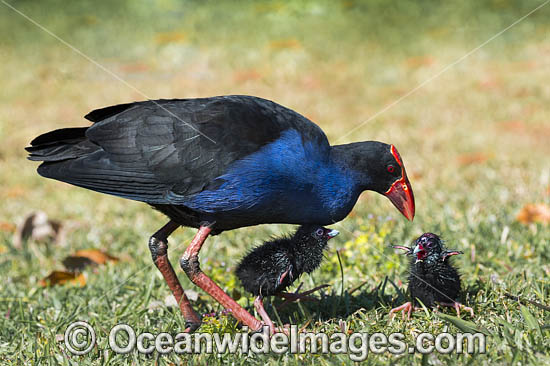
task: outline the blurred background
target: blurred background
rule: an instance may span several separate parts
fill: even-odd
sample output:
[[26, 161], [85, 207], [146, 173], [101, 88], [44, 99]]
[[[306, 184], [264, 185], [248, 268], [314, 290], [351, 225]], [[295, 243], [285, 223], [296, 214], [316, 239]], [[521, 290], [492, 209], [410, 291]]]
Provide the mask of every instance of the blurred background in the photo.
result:
[[[13, 220], [30, 207], [49, 207], [59, 194], [63, 197], [86, 196], [100, 201], [102, 196], [38, 178], [34, 163], [26, 162], [23, 147], [38, 134], [55, 128], [89, 125], [81, 116], [94, 108], [143, 99], [200, 97], [227, 94], [251, 94], [274, 100], [301, 113], [323, 127], [333, 144], [370, 139], [395, 143], [404, 158], [418, 196], [418, 218], [427, 215], [423, 199], [445, 199], [465, 188], [478, 192], [480, 203], [494, 198], [486, 193], [505, 187], [497, 199], [532, 199], [543, 196], [548, 184], [548, 167], [544, 158], [549, 152], [550, 123], [548, 119], [550, 44], [549, 10], [541, 9], [381, 114], [370, 118], [534, 8], [539, 1], [486, 0], [455, 3], [430, 1], [277, 1], [254, 2], [154, 1], [118, 1], [70, 2], [46, 0], [9, 3], [41, 26], [37, 26], [2, 3], [0, 15], [1, 50], [0, 149], [4, 219]], [[60, 216], [70, 215], [75, 208], [64, 199], [55, 210]], [[108, 200], [116, 205], [120, 200]]]
[[[405, 162], [416, 197], [417, 215], [413, 223], [407, 223], [384, 197], [371, 193], [364, 193], [351, 216], [340, 225], [345, 229], [334, 249], [341, 248], [349, 287], [366, 280], [372, 288], [388, 274], [402, 273], [405, 261], [387, 248], [388, 243], [405, 244], [424, 231], [439, 232], [457, 248], [466, 251], [467, 281], [471, 286], [495, 276], [517, 286], [520, 278], [550, 276], [548, 247], [550, 212], [550, 112], [550, 6], [545, 6], [480, 48], [475, 49], [542, 3], [534, 0], [430, 1], [226, 1], [106, 1], [14, 0], [6, 2], [26, 16], [0, 2], [0, 199], [0, 272], [8, 275], [0, 290], [13, 298], [30, 296], [29, 305], [43, 296], [38, 281], [60, 267], [63, 258], [78, 249], [98, 248], [131, 263], [87, 278], [90, 295], [97, 280], [97, 294], [150, 262], [146, 239], [166, 220], [142, 204], [118, 199], [38, 177], [35, 163], [26, 160], [24, 148], [36, 135], [56, 128], [90, 125], [82, 116], [95, 108], [149, 98], [188, 98], [230, 94], [248, 94], [270, 99], [295, 110], [319, 124], [333, 144], [364, 140], [379, 140], [396, 145]], [[289, 231], [289, 227], [273, 225], [234, 231], [212, 239], [201, 255], [228, 291], [239, 288], [230, 272], [243, 251], [270, 235]], [[31, 243], [21, 247], [13, 240], [27, 215], [39, 209], [50, 218], [74, 227], [59, 246]], [[334, 252], [314, 282], [331, 281], [340, 274]], [[192, 230], [180, 230], [171, 243], [186, 242], [193, 234]], [[136, 289], [154, 268], [134, 277]], [[548, 296], [549, 283], [534, 282], [533, 286], [543, 286], [539, 296]], [[8, 301], [0, 305], [5, 311], [20, 305]], [[54, 306], [56, 301], [45, 300], [44, 307]], [[171, 253], [177, 259], [183, 245]], [[160, 284], [159, 297], [168, 292]], [[133, 289], [123, 288], [129, 298]]]

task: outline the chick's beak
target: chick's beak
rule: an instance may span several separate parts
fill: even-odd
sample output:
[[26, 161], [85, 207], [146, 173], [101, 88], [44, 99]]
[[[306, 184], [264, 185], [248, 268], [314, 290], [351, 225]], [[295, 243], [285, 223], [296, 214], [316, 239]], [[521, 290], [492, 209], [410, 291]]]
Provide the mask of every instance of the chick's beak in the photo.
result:
[[425, 250], [422, 244], [418, 244], [414, 247], [413, 254], [414, 255], [416, 255], [417, 259], [415, 262], [416, 263], [422, 262], [424, 257], [425, 257]]
[[328, 232], [327, 233], [328, 238], [330, 239], [338, 235], [339, 233], [339, 231], [333, 229]]
[[394, 182], [388, 190], [384, 194], [394, 205], [408, 220], [412, 221], [414, 217], [415, 213], [415, 206], [414, 195], [408, 178], [403, 169], [403, 176], [399, 179]]

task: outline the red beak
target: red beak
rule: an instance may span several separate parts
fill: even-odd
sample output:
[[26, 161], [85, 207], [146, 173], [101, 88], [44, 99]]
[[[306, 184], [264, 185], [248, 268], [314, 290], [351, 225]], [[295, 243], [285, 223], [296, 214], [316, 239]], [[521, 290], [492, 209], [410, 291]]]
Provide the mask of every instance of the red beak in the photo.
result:
[[384, 193], [394, 205], [408, 220], [412, 221], [414, 217], [415, 213], [415, 206], [414, 195], [409, 181], [403, 168], [403, 177], [395, 181], [392, 185], [389, 190]]
[[402, 171], [401, 178], [395, 181], [388, 190], [384, 193], [394, 205], [408, 220], [412, 221], [415, 214], [415, 208], [414, 195], [403, 164], [401, 158], [394, 145], [391, 145], [391, 152], [400, 166]]

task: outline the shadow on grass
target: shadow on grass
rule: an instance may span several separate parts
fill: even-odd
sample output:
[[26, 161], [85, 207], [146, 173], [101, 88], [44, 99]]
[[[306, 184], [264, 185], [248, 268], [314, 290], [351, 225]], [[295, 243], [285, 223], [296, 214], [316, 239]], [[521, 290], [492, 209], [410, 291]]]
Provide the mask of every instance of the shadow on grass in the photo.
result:
[[[363, 310], [368, 311], [379, 308], [392, 308], [402, 304], [409, 300], [407, 293], [407, 288], [400, 288], [394, 284], [388, 277], [372, 290], [356, 291], [346, 291], [342, 294], [334, 291], [320, 293], [318, 301], [303, 301], [299, 303], [293, 303], [281, 310], [276, 311], [275, 307], [283, 302], [278, 299], [272, 299], [270, 304], [266, 308], [269, 314], [273, 315], [273, 319], [277, 319], [277, 315], [283, 323], [300, 323], [310, 319], [314, 321], [333, 321], [347, 318], [359, 310]], [[485, 282], [479, 280], [474, 283], [467, 286], [461, 293], [460, 301], [465, 304], [472, 306], [471, 299], [475, 299], [480, 291], [487, 287]], [[386, 288], [389, 285], [393, 286], [397, 293], [397, 297], [393, 294], [386, 294]]]
[[271, 298], [266, 304], [266, 310], [273, 320], [278, 319], [284, 324], [288, 323], [291, 324], [302, 323], [310, 319], [313, 321], [328, 321], [345, 319], [359, 310], [365, 310], [367, 311], [384, 306], [388, 306], [404, 297], [401, 292], [397, 298], [393, 296], [385, 293], [385, 286], [390, 282], [386, 279], [374, 289], [370, 290], [357, 291], [358, 288], [337, 293], [333, 290], [328, 292], [321, 290], [317, 296], [318, 300], [294, 302], [280, 310], [275, 309], [284, 301], [277, 298]]

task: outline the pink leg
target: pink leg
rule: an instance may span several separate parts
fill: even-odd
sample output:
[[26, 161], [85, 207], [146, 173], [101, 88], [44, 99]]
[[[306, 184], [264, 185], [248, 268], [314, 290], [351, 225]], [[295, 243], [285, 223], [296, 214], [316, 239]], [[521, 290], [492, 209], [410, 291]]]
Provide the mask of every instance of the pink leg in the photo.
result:
[[249, 327], [249, 330], [256, 331], [261, 329], [262, 323], [253, 316], [228, 295], [211, 279], [200, 269], [198, 258], [198, 254], [201, 248], [211, 231], [209, 226], [204, 225], [200, 227], [198, 232], [193, 239], [191, 243], [184, 253], [180, 260], [180, 265], [191, 281], [209, 294], [225, 308], [231, 311], [232, 315], [238, 320]]
[[149, 247], [155, 264], [163, 276], [178, 304], [179, 304], [180, 310], [186, 321], [186, 327], [185, 332], [193, 332], [200, 326], [201, 322], [200, 318], [194, 310], [181, 285], [168, 258], [167, 253], [168, 246], [167, 239], [170, 234], [180, 226], [172, 221], [171, 221], [154, 234], [149, 241]]
[[277, 329], [265, 310], [265, 309], [263, 305], [263, 301], [261, 296], [259, 296], [255, 299], [254, 304], [254, 306], [256, 310], [262, 319], [264, 324], [268, 325], [270, 330], [270, 334], [273, 335], [277, 330]]
[[406, 303], [398, 307], [391, 309], [389, 313], [390, 320], [392, 320], [395, 315], [395, 313], [401, 311], [403, 320], [405, 317], [405, 312], [407, 312], [407, 320], [410, 320], [411, 312], [412, 314], [413, 307], [411, 302], [406, 302]]
[[454, 302], [452, 303], [439, 303], [439, 305], [443, 306], [452, 307], [454, 308], [457, 314], [457, 317], [460, 317], [460, 310], [461, 308], [469, 312], [472, 317], [474, 317], [474, 312], [472, 308], [470, 307], [468, 307], [458, 302]]
[[282, 292], [275, 295], [282, 298], [286, 300], [276, 308], [280, 310], [289, 304], [296, 301], [307, 301], [318, 300], [307, 295], [324, 288], [329, 287], [328, 284], [321, 285], [314, 288], [310, 290], [300, 293], [299, 291], [302, 285], [301, 283], [294, 293]]

